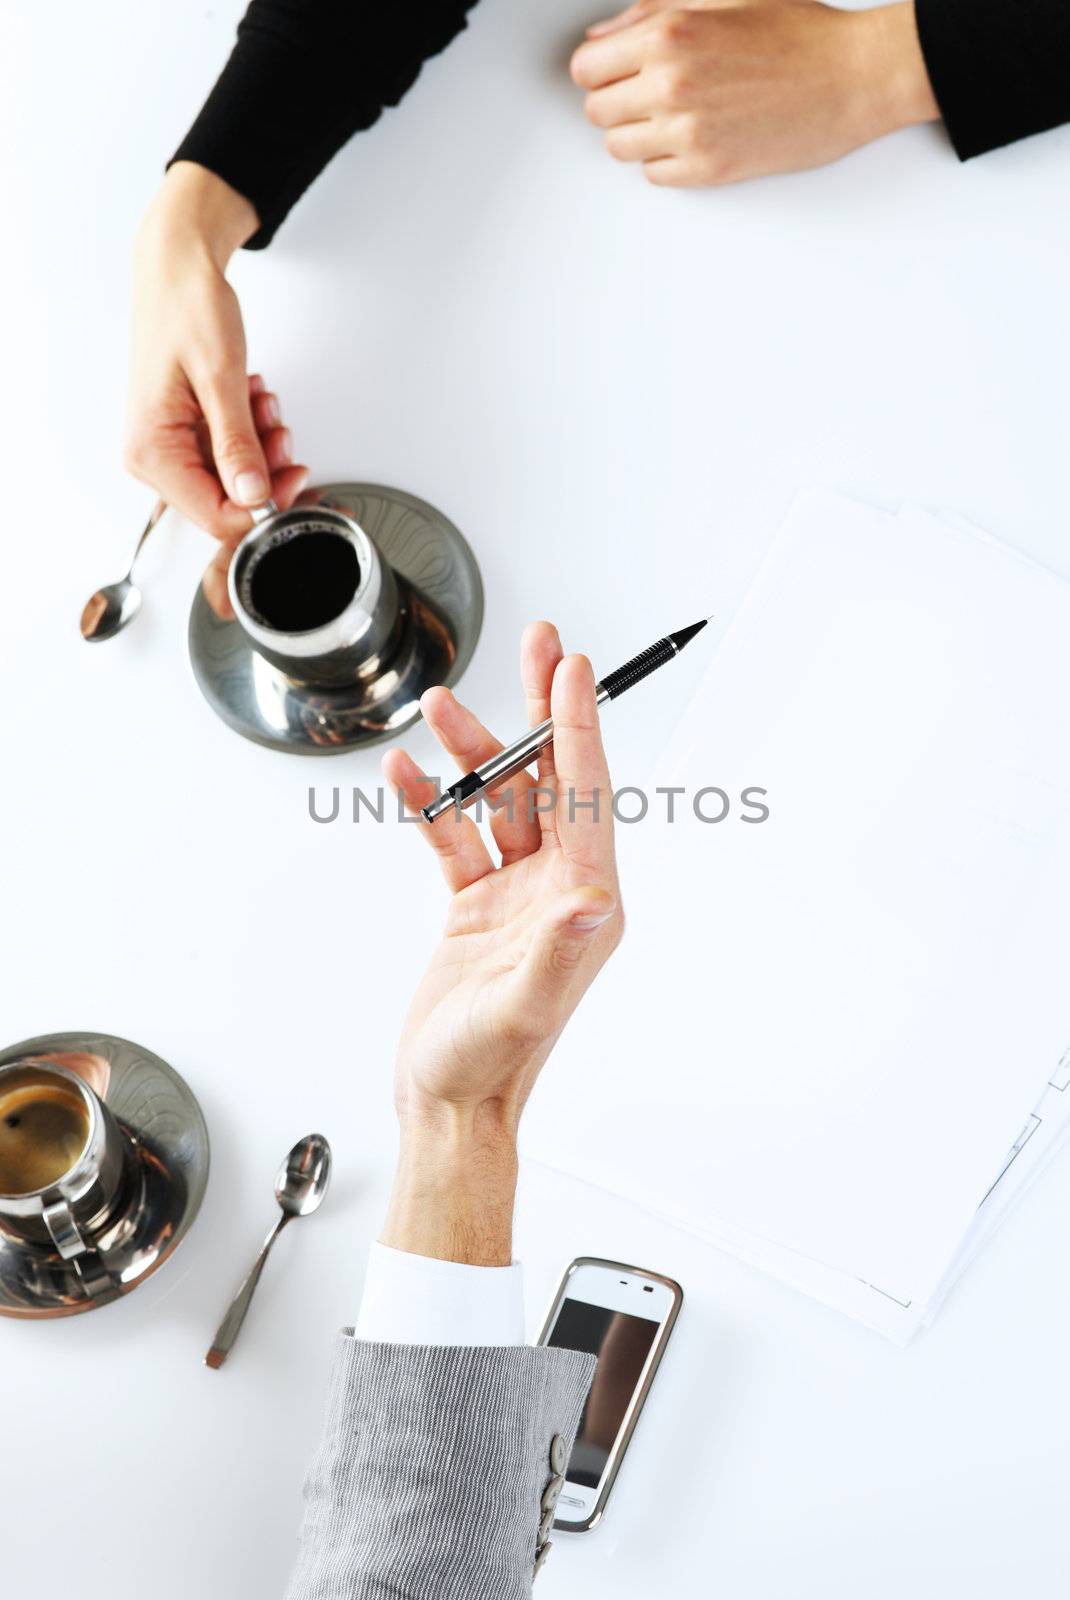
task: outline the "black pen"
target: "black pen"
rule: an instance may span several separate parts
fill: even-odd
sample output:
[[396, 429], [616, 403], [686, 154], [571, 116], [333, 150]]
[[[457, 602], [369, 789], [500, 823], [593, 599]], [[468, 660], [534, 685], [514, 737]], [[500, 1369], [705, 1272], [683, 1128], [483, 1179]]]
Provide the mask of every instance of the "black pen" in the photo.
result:
[[[495, 756], [458, 780], [421, 811], [428, 824], [451, 809], [465, 810], [492, 788], [526, 767], [553, 742], [553, 720], [548, 718], [506, 747]], [[617, 697], [675, 657], [707, 624], [710, 619], [704, 619], [660, 640], [608, 675], [595, 686], [599, 705]]]

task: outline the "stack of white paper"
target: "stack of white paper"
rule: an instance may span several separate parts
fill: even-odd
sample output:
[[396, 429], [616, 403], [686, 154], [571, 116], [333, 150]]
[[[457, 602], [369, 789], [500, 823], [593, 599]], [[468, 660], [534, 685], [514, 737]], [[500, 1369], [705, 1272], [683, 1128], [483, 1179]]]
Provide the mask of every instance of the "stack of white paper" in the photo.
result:
[[[915, 1332], [1070, 1124], [1070, 710], [1070, 585], [960, 521], [907, 508], [894, 517], [831, 494], [810, 493], [799, 498], [651, 779], [651, 818], [620, 831], [629, 936], [567, 1033], [529, 1111], [525, 1149], [537, 1159], [618, 1191], [901, 1341]], [[730, 814], [716, 825], [696, 818], [692, 795], [713, 785], [733, 798]], [[748, 785], [767, 790], [768, 820], [746, 823], [736, 797]], [[663, 820], [667, 786], [683, 788], [671, 826]]]

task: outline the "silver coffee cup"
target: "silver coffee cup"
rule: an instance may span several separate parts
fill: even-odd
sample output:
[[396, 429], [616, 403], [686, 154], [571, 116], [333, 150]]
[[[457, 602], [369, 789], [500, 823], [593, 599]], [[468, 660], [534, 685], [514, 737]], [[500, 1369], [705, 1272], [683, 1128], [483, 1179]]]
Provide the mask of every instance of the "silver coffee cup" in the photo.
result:
[[64, 1260], [77, 1264], [89, 1291], [108, 1278], [93, 1244], [123, 1205], [129, 1167], [130, 1142], [102, 1100], [81, 1077], [57, 1063], [28, 1057], [0, 1067], [0, 1228], [30, 1244], [54, 1248]]
[[259, 653], [295, 682], [326, 688], [352, 687], [381, 680], [399, 648], [406, 612], [395, 574], [364, 530], [344, 512], [324, 506], [299, 507], [281, 513], [271, 503], [254, 513], [254, 526], [238, 546], [228, 572], [228, 593], [238, 622]]

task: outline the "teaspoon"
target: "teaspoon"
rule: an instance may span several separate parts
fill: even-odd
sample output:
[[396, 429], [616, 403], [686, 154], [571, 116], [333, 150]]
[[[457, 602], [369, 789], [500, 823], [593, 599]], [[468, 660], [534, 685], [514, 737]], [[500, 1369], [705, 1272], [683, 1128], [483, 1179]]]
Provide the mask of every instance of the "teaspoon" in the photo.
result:
[[321, 1134], [309, 1134], [295, 1145], [280, 1167], [275, 1180], [275, 1194], [282, 1213], [266, 1239], [250, 1271], [239, 1289], [214, 1338], [212, 1345], [204, 1359], [207, 1366], [216, 1370], [223, 1365], [239, 1332], [271, 1248], [283, 1229], [293, 1218], [310, 1214], [319, 1207], [328, 1189], [331, 1169], [331, 1151], [327, 1141]]
[[82, 638], [93, 643], [112, 638], [132, 621], [141, 607], [142, 592], [133, 581], [134, 568], [145, 542], [167, 508], [164, 500], [158, 500], [138, 541], [126, 577], [97, 590], [83, 608], [80, 624]]

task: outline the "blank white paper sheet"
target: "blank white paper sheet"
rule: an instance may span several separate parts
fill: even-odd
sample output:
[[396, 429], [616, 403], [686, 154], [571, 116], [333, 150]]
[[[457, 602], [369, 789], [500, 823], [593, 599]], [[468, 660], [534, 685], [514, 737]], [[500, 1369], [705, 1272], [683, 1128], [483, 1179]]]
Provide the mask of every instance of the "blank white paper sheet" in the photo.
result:
[[[1070, 1036], [1070, 584], [963, 523], [907, 508], [896, 517], [828, 492], [800, 496], [650, 779], [651, 815], [619, 830], [628, 936], [561, 1041], [528, 1112], [525, 1151], [539, 1160], [625, 1195], [900, 1339], [933, 1312], [952, 1270], [996, 1217], [1000, 1175], [1022, 1182], [1013, 1147], [1045, 1094], [1056, 1110], [1036, 1150], [1050, 1150], [1070, 1099], [1057, 1085]], [[733, 797], [729, 816], [715, 825], [695, 819], [690, 797], [714, 785]], [[748, 785], [767, 790], [768, 821], [745, 823], [736, 796]], [[654, 788], [681, 788], [672, 825]], [[671, 698], [670, 668], [654, 693]]]

